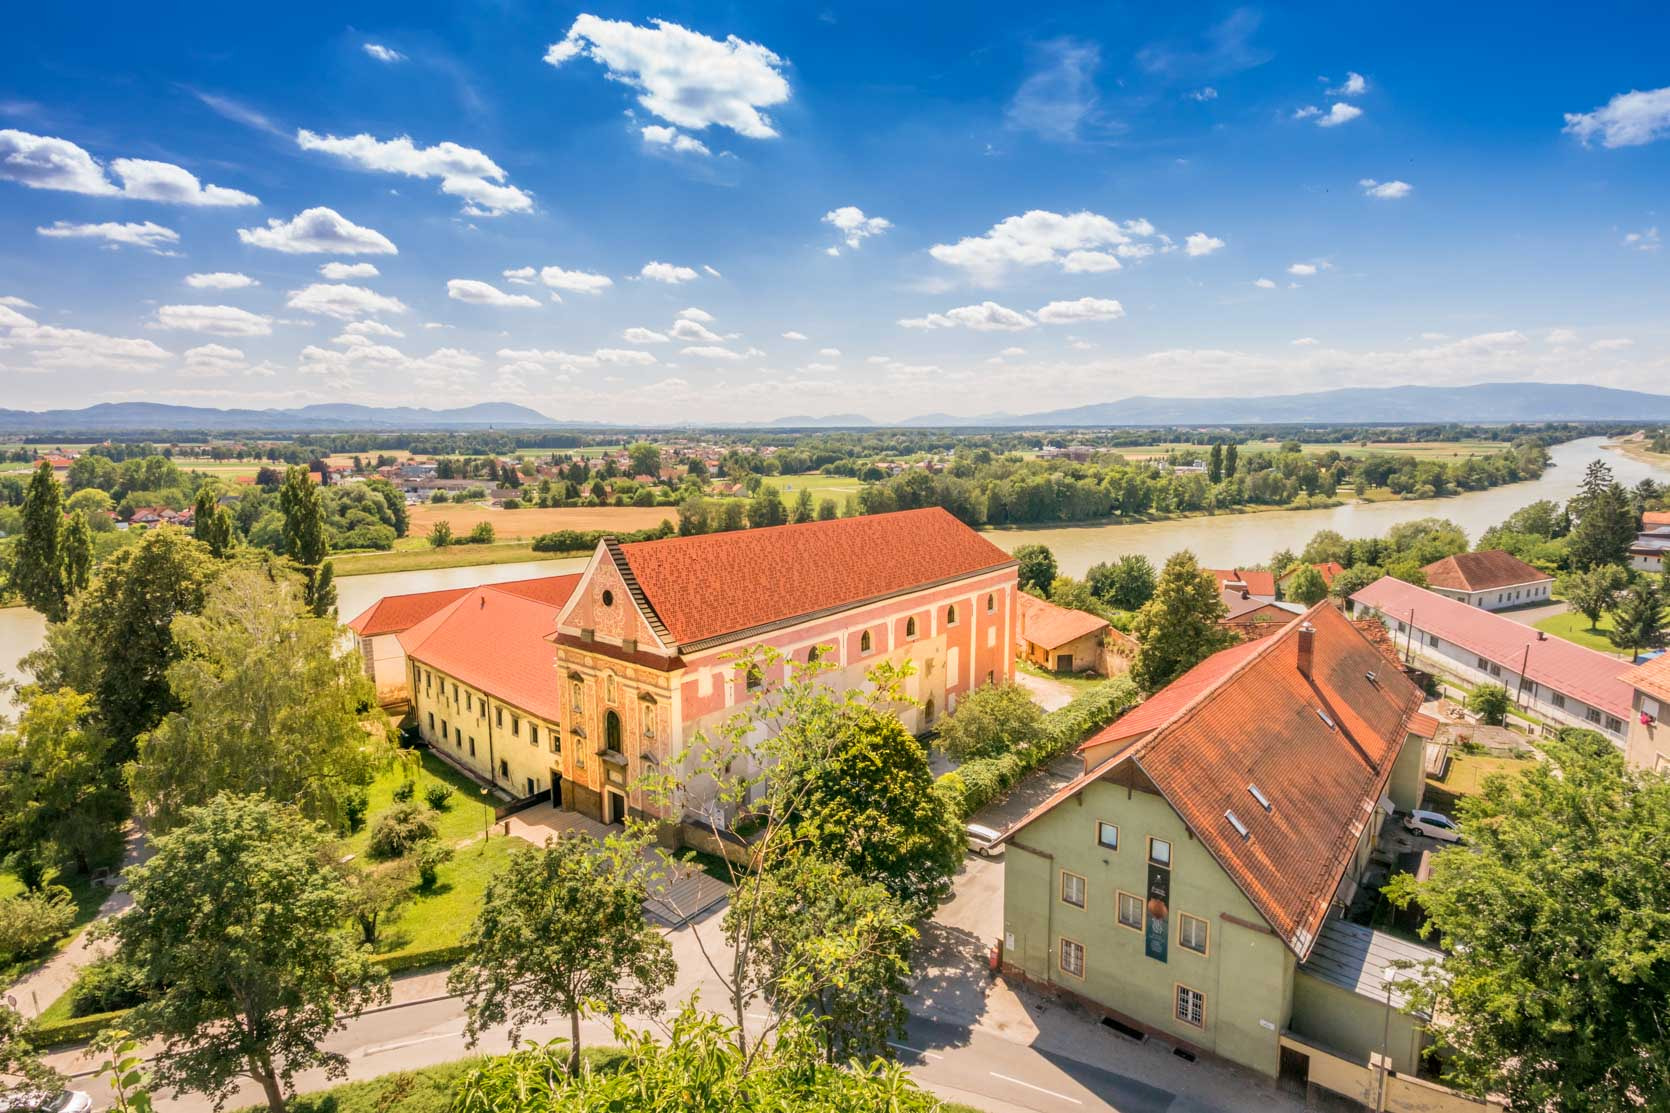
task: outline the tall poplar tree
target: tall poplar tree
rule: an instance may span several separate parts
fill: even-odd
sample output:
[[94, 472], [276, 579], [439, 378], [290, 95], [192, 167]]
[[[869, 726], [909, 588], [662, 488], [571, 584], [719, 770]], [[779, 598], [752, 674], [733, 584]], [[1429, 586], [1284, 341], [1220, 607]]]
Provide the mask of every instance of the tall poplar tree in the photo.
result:
[[283, 535], [286, 552], [304, 571], [304, 603], [314, 615], [322, 617], [334, 612], [336, 596], [331, 568], [325, 558], [328, 548], [325, 532], [323, 498], [319, 486], [310, 480], [306, 469], [292, 467], [287, 470], [280, 492], [280, 506], [284, 518]]
[[1578, 493], [1567, 505], [1575, 523], [1569, 534], [1569, 556], [1572, 567], [1579, 572], [1604, 564], [1626, 564], [1629, 544], [1635, 539], [1636, 518], [1628, 495], [1604, 462], [1597, 460], [1590, 463]]
[[223, 507], [219, 506], [212, 489], [206, 487], [198, 491], [194, 504], [193, 535], [208, 547], [212, 555], [218, 558], [226, 556], [232, 545], [235, 533], [231, 514]]
[[63, 500], [61, 488], [49, 464], [43, 460], [30, 480], [22, 507], [23, 524], [10, 571], [10, 586], [26, 604], [45, 615], [50, 622], [61, 622], [66, 617], [68, 596], [62, 576], [61, 538], [63, 515]]
[[93, 546], [91, 530], [85, 513], [78, 512], [63, 521], [60, 537], [60, 578], [66, 602], [87, 587], [91, 578], [93, 559]]

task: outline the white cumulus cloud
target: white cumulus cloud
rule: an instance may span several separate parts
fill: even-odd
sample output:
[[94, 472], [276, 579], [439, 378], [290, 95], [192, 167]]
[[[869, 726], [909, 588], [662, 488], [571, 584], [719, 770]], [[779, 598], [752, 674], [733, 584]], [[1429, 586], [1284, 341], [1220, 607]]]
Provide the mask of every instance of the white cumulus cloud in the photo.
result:
[[235, 307], [218, 305], [167, 305], [157, 308], [155, 327], [224, 336], [250, 337], [270, 335], [272, 331], [272, 318]]
[[979, 304], [954, 308], [942, 313], [932, 313], [922, 317], [901, 319], [897, 322], [903, 327], [913, 329], [934, 329], [963, 327], [978, 331], [1020, 331], [1036, 327], [1036, 322], [1023, 313], [988, 300]]
[[1586, 145], [1597, 138], [1603, 147], [1612, 148], [1644, 145], [1670, 134], [1670, 86], [1648, 91], [1635, 91], [1616, 95], [1605, 105], [1590, 112], [1565, 114], [1565, 132], [1574, 135]]
[[1039, 309], [1036, 315], [1039, 321], [1048, 324], [1066, 324], [1114, 320], [1124, 316], [1125, 312], [1120, 302], [1112, 299], [1102, 299], [1087, 296], [1071, 301], [1057, 301], [1051, 302]]
[[651, 146], [665, 148], [677, 153], [693, 154], [703, 156], [711, 156], [711, 151], [703, 142], [674, 128], [660, 125], [648, 125], [641, 128], [641, 135], [646, 144]]
[[184, 284], [191, 288], [229, 290], [246, 288], [259, 285], [258, 281], [245, 274], [232, 272], [207, 272], [188, 274], [184, 280]]
[[130, 246], [147, 249], [159, 254], [173, 254], [165, 249], [179, 242], [179, 235], [173, 230], [152, 222], [126, 223], [109, 222], [77, 224], [58, 220], [53, 225], [38, 227], [37, 234], [53, 238], [86, 238], [102, 240], [110, 247]]
[[1652, 252], [1659, 250], [1662, 245], [1658, 226], [1652, 226], [1642, 231], [1626, 233], [1622, 241], [1622, 245], [1639, 251]]
[[344, 327], [344, 334], [366, 337], [373, 336], [396, 338], [404, 337], [404, 333], [397, 329], [379, 321], [367, 319], [350, 323]]
[[364, 42], [362, 46], [363, 52], [380, 62], [391, 64], [406, 61], [406, 55], [396, 50], [381, 44], [372, 42]]
[[546, 266], [540, 272], [540, 278], [546, 286], [552, 289], [575, 293], [597, 294], [614, 284], [608, 276], [575, 270], [568, 270], [555, 266]]
[[651, 261], [642, 267], [640, 273], [642, 277], [669, 284], [679, 284], [697, 279], [699, 274], [692, 268], [655, 261]]
[[275, 218], [269, 219], [265, 228], [238, 229], [238, 236], [243, 243], [289, 254], [330, 253], [351, 255], [370, 254], [398, 254], [398, 249], [388, 238], [373, 229], [357, 225], [328, 207], [318, 206], [303, 211], [287, 222]]
[[864, 239], [881, 234], [893, 226], [891, 222], [881, 217], [867, 217], [862, 210], [854, 206], [845, 206], [826, 212], [821, 221], [832, 225], [842, 234], [847, 245], [852, 248], [858, 248]]
[[682, 309], [678, 314], [679, 318], [705, 324], [712, 324], [715, 320], [715, 316], [700, 308], [692, 306]]
[[348, 263], [333, 261], [321, 265], [317, 272], [324, 278], [334, 281], [378, 277], [381, 271], [373, 264], [368, 262]]
[[1093, 258], [1083, 253], [1105, 256], [1107, 248], [1128, 258], [1151, 254], [1155, 245], [1143, 241], [1157, 236], [1153, 225], [1142, 219], [1120, 222], [1086, 210], [1067, 215], [1042, 210], [1034, 210], [1003, 220], [979, 236], [966, 237], [954, 244], [934, 244], [929, 253], [941, 262], [963, 269], [978, 282], [994, 283], [1011, 268], [1055, 264], [1067, 271], [1115, 270], [1106, 258]]
[[507, 269], [501, 272], [502, 276], [509, 282], [522, 285], [531, 285], [536, 283], [537, 275], [536, 269], [528, 265], [520, 268]]
[[1322, 127], [1335, 127], [1351, 121], [1363, 115], [1363, 110], [1351, 104], [1342, 101], [1335, 102], [1327, 112], [1319, 115], [1316, 120], [1317, 126]]
[[1359, 96], [1366, 92], [1368, 84], [1364, 76], [1353, 71], [1348, 71], [1348, 77], [1339, 86], [1327, 89], [1328, 94], [1332, 96]]
[[791, 88], [782, 73], [783, 59], [762, 45], [729, 35], [723, 42], [662, 19], [647, 27], [582, 13], [561, 42], [549, 46], [544, 61], [557, 67], [576, 57], [588, 57], [604, 66], [610, 78], [637, 91], [639, 104], [651, 114], [678, 127], [700, 130], [712, 126], [724, 127], [751, 138], [771, 138], [779, 134], [762, 110], [788, 101]]
[[1317, 274], [1319, 269], [1318, 265], [1310, 263], [1301, 263], [1291, 264], [1287, 269], [1288, 273], [1295, 276], [1313, 276]]
[[1278, 285], [1275, 281], [1267, 277], [1261, 277], [1253, 281], [1254, 285], [1262, 289], [1274, 289]]
[[676, 339], [687, 341], [696, 341], [708, 343], [721, 343], [724, 339], [710, 330], [696, 320], [686, 318], [682, 318], [675, 322], [669, 334]]
[[1189, 235], [1185, 239], [1185, 253], [1192, 257], [1208, 255], [1217, 251], [1225, 246], [1225, 241], [1220, 238], [1197, 232]]
[[1359, 180], [1359, 185], [1369, 197], [1382, 200], [1396, 200], [1409, 196], [1414, 186], [1401, 180], [1379, 181], [1369, 178]]
[[668, 342], [669, 338], [666, 334], [647, 328], [635, 326], [625, 329], [622, 334], [622, 339], [630, 343], [639, 344], [656, 344]]
[[381, 294], [364, 287], [342, 284], [315, 283], [291, 293], [287, 303], [288, 307], [301, 311], [345, 320], [383, 313], [405, 313], [408, 307], [397, 298]]
[[533, 196], [505, 182], [506, 172], [483, 152], [448, 141], [428, 147], [417, 146], [407, 135], [384, 141], [367, 134], [344, 137], [320, 135], [301, 128], [295, 138], [302, 149], [329, 153], [367, 170], [399, 174], [420, 179], [440, 179], [442, 192], [463, 199], [465, 213], [477, 216], [496, 216], [507, 213], [532, 211]]
[[809, 338], [805, 334], [795, 330], [782, 332], [781, 337], [786, 340], [795, 341], [804, 341]]
[[470, 304], [503, 308], [538, 308], [542, 303], [537, 299], [524, 294], [507, 293], [486, 282], [476, 280], [455, 278], [447, 281], [448, 298]]
[[0, 129], [0, 178], [34, 188], [198, 206], [238, 206], [258, 204], [260, 199], [242, 191], [204, 183], [181, 166], [152, 160], [119, 158], [112, 161], [111, 169], [121, 181], [120, 187], [110, 180], [100, 162], [73, 141], [11, 129]]

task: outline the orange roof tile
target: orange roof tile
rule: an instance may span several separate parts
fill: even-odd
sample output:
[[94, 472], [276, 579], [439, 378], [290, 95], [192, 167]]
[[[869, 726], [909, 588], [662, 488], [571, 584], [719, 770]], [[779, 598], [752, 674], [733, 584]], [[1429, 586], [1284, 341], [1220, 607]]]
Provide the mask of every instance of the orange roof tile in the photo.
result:
[[1074, 609], [1065, 608], [1023, 592], [1019, 596], [1019, 616], [1022, 639], [1050, 650], [1083, 637], [1095, 634], [1109, 628], [1110, 624], [1099, 616]]
[[1168, 685], [1086, 740], [1077, 749], [1081, 751], [1124, 738], [1147, 733], [1161, 726], [1203, 693], [1210, 690], [1226, 675], [1260, 647], [1260, 641], [1242, 643], [1208, 657]]
[[1430, 587], [1472, 592], [1515, 586], [1552, 579], [1551, 575], [1536, 568], [1502, 550], [1487, 550], [1478, 552], [1459, 553], [1429, 564], [1422, 569]]
[[[1096, 779], [1134, 762], [1301, 961], [1313, 946], [1364, 826], [1375, 821], [1377, 805], [1423, 696], [1403, 674], [1385, 668], [1379, 652], [1339, 611], [1324, 602], [1307, 612], [1304, 620], [1314, 626], [1312, 664], [1308, 678], [1297, 668], [1297, 647], [1303, 623], [1296, 621], [1266, 640], [1225, 650], [1176, 681], [1198, 688], [1191, 698], [1168, 697], [1159, 709], [1172, 711], [1151, 735], [1075, 780], [1009, 831], [1013, 834]], [[1247, 786], [1255, 784], [1272, 806], [1266, 812]], [[1232, 811], [1248, 832], [1243, 838], [1225, 814]]]
[[1670, 653], [1666, 653], [1652, 660], [1630, 669], [1621, 675], [1620, 679], [1634, 688], [1662, 701], [1670, 701]]
[[640, 587], [653, 619], [663, 624], [673, 645], [686, 647], [835, 610], [1014, 565], [1013, 557], [938, 507], [846, 519], [617, 545], [619, 560]]
[[1432, 715], [1422, 712], [1418, 712], [1409, 719], [1408, 729], [1410, 733], [1429, 740], [1435, 737], [1440, 725], [1439, 720]]
[[465, 587], [382, 597], [347, 623], [347, 627], [362, 637], [372, 637], [404, 631], [424, 620], [472, 589]]
[[1643, 515], [1643, 529], [1651, 529], [1657, 526], [1670, 526], [1670, 511], [1645, 511]]
[[1276, 594], [1275, 573], [1266, 570], [1212, 569], [1211, 574], [1217, 579], [1221, 590], [1233, 582], [1245, 583], [1251, 595], [1274, 598]]
[[561, 603], [548, 602], [565, 586], [571, 593], [580, 576], [549, 577], [546, 598], [529, 598], [527, 582], [512, 586], [523, 590], [504, 590], [504, 585], [490, 585], [469, 589], [466, 594], [398, 636], [407, 656], [520, 709], [553, 722], [560, 717], [561, 703], [555, 671], [556, 645], [547, 638], [553, 633]]

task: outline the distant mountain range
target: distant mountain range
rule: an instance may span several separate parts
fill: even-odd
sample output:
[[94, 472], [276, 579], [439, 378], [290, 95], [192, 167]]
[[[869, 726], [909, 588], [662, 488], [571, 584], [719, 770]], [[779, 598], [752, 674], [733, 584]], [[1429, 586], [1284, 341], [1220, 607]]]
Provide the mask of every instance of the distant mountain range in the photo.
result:
[[[992, 413], [969, 417], [935, 412], [895, 423], [880, 423], [859, 414], [785, 417], [766, 422], [692, 424], [688, 427], [773, 428], [855, 428], [896, 426], [920, 428], [1007, 428], [1304, 424], [1502, 423], [1552, 421], [1670, 421], [1670, 396], [1579, 384], [1493, 383], [1458, 387], [1399, 386], [1380, 388], [1352, 388], [1299, 394], [1194, 398], [1132, 397], [1118, 401], [1024, 414]], [[0, 433], [222, 432], [277, 433], [559, 428], [633, 428], [594, 421], [557, 421], [530, 408], [510, 403], [486, 403], [446, 410], [325, 403], [293, 409], [218, 409], [145, 403], [104, 403], [80, 409], [40, 411], [0, 410]]]
[[98, 404], [81, 409], [26, 411], [0, 409], [0, 433], [58, 432], [181, 431], [295, 433], [299, 432], [414, 431], [496, 428], [554, 427], [558, 423], [531, 408], [509, 403], [483, 403], [456, 409], [434, 410], [410, 407], [377, 407], [347, 404], [321, 404], [292, 409], [219, 409], [137, 402]]

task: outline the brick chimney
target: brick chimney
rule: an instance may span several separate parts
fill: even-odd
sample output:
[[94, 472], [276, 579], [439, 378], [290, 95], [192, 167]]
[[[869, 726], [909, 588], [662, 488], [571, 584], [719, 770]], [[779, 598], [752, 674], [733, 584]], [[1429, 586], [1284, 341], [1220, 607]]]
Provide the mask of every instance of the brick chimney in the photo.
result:
[[1304, 621], [1299, 628], [1297, 638], [1297, 669], [1307, 679], [1311, 677], [1314, 651], [1315, 627], [1308, 621]]

